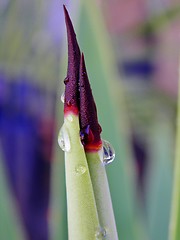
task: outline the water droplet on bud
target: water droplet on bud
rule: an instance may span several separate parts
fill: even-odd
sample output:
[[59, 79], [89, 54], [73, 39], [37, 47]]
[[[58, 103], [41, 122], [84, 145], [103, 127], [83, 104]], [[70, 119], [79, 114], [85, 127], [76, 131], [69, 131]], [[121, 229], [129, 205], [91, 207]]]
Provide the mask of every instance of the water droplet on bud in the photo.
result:
[[81, 175], [85, 173], [87, 169], [86, 168], [86, 167], [82, 165], [78, 165], [77, 167], [76, 165], [75, 171], [77, 175]]
[[61, 149], [66, 152], [69, 152], [71, 147], [70, 142], [70, 140], [69, 135], [67, 130], [64, 126], [64, 124], [60, 130], [58, 138], [58, 143]]
[[102, 160], [104, 165], [108, 165], [108, 164], [112, 163], [115, 158], [115, 151], [111, 144], [107, 141], [105, 140], [103, 140], [103, 158]]
[[63, 92], [61, 96], [61, 102], [64, 103], [65, 99], [65, 93]]

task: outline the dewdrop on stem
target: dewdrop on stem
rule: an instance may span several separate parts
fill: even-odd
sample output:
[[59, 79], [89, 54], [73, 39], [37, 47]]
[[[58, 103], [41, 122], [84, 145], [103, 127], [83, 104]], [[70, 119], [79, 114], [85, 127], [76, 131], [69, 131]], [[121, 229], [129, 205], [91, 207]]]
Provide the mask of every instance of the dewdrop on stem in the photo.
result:
[[103, 166], [104, 164], [105, 166], [108, 165], [114, 161], [115, 157], [115, 151], [111, 144], [108, 141], [104, 140], [103, 139], [102, 155], [103, 155], [101, 159], [102, 159]]
[[63, 125], [60, 130], [58, 138], [58, 143], [60, 147], [63, 151], [68, 152], [70, 151], [71, 147], [70, 141], [69, 134], [65, 126]]

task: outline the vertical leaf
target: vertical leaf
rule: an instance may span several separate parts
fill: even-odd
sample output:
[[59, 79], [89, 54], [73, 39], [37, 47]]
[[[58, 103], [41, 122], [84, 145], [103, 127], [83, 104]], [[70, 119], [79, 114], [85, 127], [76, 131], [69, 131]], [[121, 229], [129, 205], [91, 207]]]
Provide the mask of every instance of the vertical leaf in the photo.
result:
[[161, 239], [166, 240], [168, 239], [168, 230], [170, 211], [170, 203], [172, 183], [172, 161], [173, 155], [172, 151], [173, 147], [173, 134], [171, 121], [169, 120], [167, 116], [160, 116], [153, 125], [153, 129], [150, 130], [150, 150], [150, 156], [146, 182], [146, 205], [147, 209], [148, 231], [149, 239], [157, 240]]

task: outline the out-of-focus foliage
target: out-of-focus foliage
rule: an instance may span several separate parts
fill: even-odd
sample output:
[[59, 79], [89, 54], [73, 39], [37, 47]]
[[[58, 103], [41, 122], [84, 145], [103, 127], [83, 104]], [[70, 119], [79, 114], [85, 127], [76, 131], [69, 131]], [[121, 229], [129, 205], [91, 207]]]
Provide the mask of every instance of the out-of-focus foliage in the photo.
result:
[[8, 239], [12, 238], [16, 240], [17, 239], [18, 240], [23, 239], [20, 224], [20, 220], [17, 216], [16, 210], [14, 206], [14, 197], [13, 199], [9, 192], [9, 187], [6, 180], [7, 180], [5, 175], [6, 173], [2, 160], [2, 156], [1, 155], [0, 162], [0, 192], [1, 190], [0, 199], [0, 212], [2, 217], [3, 215], [3, 222], [1, 219], [0, 226], [0, 233], [1, 238]]
[[[112, 143], [116, 150], [116, 161], [112, 166], [107, 168], [109, 175], [109, 180], [117, 227], [120, 236], [125, 239], [138, 239], [137, 231], [134, 224], [135, 220], [135, 207], [136, 201], [133, 188], [134, 180], [133, 164], [127, 138], [128, 132], [128, 123], [126, 122], [126, 113], [123, 104], [122, 88], [120, 84], [118, 85], [116, 73], [113, 60], [112, 52], [106, 34], [99, 11], [98, 13], [96, 2], [92, 1], [90, 5], [87, 1], [82, 4], [79, 22], [79, 39], [81, 48], [84, 53], [87, 60], [87, 68], [98, 108], [99, 109], [98, 114], [103, 130], [103, 137]], [[118, 112], [122, 116], [118, 119]], [[122, 90], [115, 92], [117, 88]], [[128, 177], [128, 172], [132, 173]], [[87, 33], [83, 34], [86, 29]], [[87, 40], [91, 38], [91, 42]], [[94, 54], [90, 54], [93, 50]], [[117, 103], [117, 96], [119, 100]], [[119, 107], [119, 111], [116, 109]]]
[[[1, 193], [0, 212], [1, 217], [0, 226], [0, 239], [49, 239], [49, 226], [50, 212], [49, 208], [50, 194], [50, 185], [52, 158], [52, 150], [54, 139], [56, 98], [57, 94], [56, 89], [59, 75], [60, 41], [60, 28], [56, 31], [52, 29], [53, 19], [52, 11], [54, 7], [55, 1], [50, 4], [43, 1], [34, 1], [28, 2], [21, 0], [13, 1], [2, 1], [0, 11], [0, 28], [1, 32], [0, 39], [0, 124], [0, 138], [2, 161], [3, 181], [0, 189]], [[13, 203], [15, 211], [13, 211], [12, 205]], [[3, 222], [3, 218], [8, 220]], [[6, 179], [6, 185], [3, 184]], [[20, 237], [23, 233], [24, 237]]]
[[[107, 169], [119, 236], [120, 239], [131, 240], [168, 240], [168, 227], [170, 220], [170, 210], [172, 187], [175, 130], [179, 43], [178, 37], [179, 15], [180, 6], [178, 1], [126, 0], [86, 1], [69, 2], [69, 11], [75, 26], [78, 40], [87, 60], [87, 70], [97, 105], [99, 120], [103, 128], [103, 138], [108, 140], [114, 145], [116, 152], [116, 161]], [[56, 144], [58, 132], [62, 122], [63, 105], [60, 101], [60, 96], [63, 91], [62, 83], [66, 72], [66, 63], [67, 48], [63, 44], [65, 25], [63, 17], [62, 4], [67, 2], [54, 0], [50, 2], [46, 1], [2, 0], [0, 4], [0, 140], [1, 147], [0, 170], [0, 217], [0, 239], [23, 239], [25, 235], [32, 239], [68, 239], [67, 231], [64, 164], [61, 151]], [[50, 188], [50, 174], [52, 179]], [[48, 230], [50, 224], [50, 238]], [[49, 193], [51, 196], [49, 205]]]

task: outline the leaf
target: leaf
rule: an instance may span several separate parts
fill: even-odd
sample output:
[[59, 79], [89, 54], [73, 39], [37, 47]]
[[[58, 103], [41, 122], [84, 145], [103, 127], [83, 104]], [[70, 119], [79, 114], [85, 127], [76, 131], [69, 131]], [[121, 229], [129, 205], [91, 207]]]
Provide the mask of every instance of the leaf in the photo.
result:
[[173, 147], [173, 136], [172, 125], [170, 119], [168, 119], [168, 116], [160, 116], [154, 123], [153, 128], [149, 130], [149, 137], [150, 147], [149, 152], [150, 154], [149, 159], [149, 163], [146, 181], [145, 193], [146, 199], [147, 223], [147, 227], [149, 239], [157, 240], [161, 239], [166, 240], [168, 239], [168, 231], [170, 212], [171, 193], [172, 187], [172, 163], [173, 155], [172, 151]]

